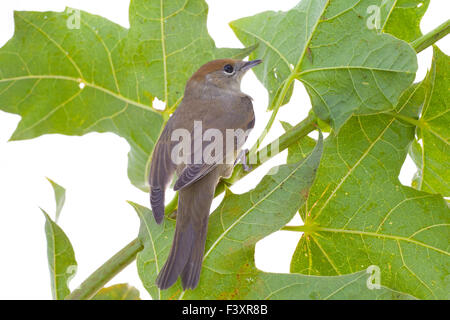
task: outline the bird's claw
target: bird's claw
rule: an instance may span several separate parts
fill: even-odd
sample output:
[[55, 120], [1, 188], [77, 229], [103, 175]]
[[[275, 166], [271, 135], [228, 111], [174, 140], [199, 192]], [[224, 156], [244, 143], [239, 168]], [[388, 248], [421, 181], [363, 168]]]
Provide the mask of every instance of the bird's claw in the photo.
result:
[[242, 165], [244, 171], [247, 172], [251, 171], [252, 169], [252, 165], [247, 164], [247, 155], [249, 151], [248, 149], [243, 149], [245, 150], [241, 150], [240, 153], [235, 162], [235, 166], [239, 160], [240, 161]]

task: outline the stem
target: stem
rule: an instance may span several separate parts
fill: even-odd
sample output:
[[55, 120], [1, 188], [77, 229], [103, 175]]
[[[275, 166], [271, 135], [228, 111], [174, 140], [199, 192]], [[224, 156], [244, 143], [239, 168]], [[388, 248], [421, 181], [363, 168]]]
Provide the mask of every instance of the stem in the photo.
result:
[[300, 226], [285, 226], [281, 228], [281, 230], [286, 231], [302, 232], [307, 233], [313, 233], [319, 229], [316, 226], [312, 225], [302, 225]]
[[[256, 160], [255, 163], [251, 163], [252, 167], [252, 171], [270, 159], [280, 153], [294, 143], [316, 129], [316, 123], [317, 119], [315, 115], [312, 113], [302, 121], [287, 131], [277, 139], [275, 140], [259, 151], [256, 154], [253, 158]], [[218, 189], [223, 189], [223, 184], [231, 185], [251, 172], [251, 170], [247, 172], [243, 170], [243, 165], [236, 166], [231, 177], [223, 181], [218, 185]], [[224, 190], [218, 190], [221, 192]]]
[[424, 122], [420, 121], [422, 120], [412, 118], [399, 113], [391, 112], [387, 112], [385, 113], [396, 118], [404, 121], [408, 123], [421, 128], [424, 127]]
[[411, 45], [415, 50], [418, 53], [422, 51], [439, 40], [445, 36], [449, 33], [450, 33], [450, 19], [440, 25], [436, 28], [412, 42]]
[[261, 135], [258, 139], [254, 146], [250, 149], [249, 154], [255, 154], [258, 149], [260, 145], [270, 130], [273, 124], [277, 114], [279, 110], [292, 83], [295, 79], [296, 72], [294, 70], [287, 79], [282, 88], [282, 90], [276, 101], [276, 103], [271, 115], [271, 116], [266, 126]]
[[64, 299], [69, 300], [80, 300], [91, 299], [104, 285], [133, 261], [135, 260], [137, 253], [143, 249], [143, 245], [139, 239], [135, 239], [106, 262], [92, 274], [75, 290]]
[[[133, 261], [134, 261], [137, 255], [143, 248], [143, 246], [138, 237], [136, 238], [111, 258], [107, 261], [92, 274], [75, 290], [64, 299], [69, 300], [87, 300], [92, 298], [104, 285]], [[166, 205], [165, 210], [167, 216], [177, 209], [178, 201], [178, 191], [173, 199]]]

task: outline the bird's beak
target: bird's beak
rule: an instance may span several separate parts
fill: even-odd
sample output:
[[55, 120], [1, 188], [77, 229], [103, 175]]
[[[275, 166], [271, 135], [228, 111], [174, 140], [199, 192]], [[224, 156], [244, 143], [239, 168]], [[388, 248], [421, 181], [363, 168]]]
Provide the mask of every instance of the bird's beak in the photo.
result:
[[263, 61], [259, 59], [256, 60], [254, 60], [246, 62], [245, 63], [242, 67], [241, 69], [242, 71], [246, 71], [251, 68], [261, 63]]

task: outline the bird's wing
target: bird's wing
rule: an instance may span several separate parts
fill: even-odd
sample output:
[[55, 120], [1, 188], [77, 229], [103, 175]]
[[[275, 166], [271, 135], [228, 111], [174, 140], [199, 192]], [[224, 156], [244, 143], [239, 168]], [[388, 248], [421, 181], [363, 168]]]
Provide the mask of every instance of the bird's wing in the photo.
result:
[[176, 168], [175, 164], [171, 160], [171, 154], [172, 142], [170, 139], [170, 135], [172, 124], [173, 123], [169, 120], [160, 136], [160, 137], [153, 151], [149, 178], [149, 182], [151, 190], [150, 193], [150, 200], [152, 209], [155, 219], [158, 224], [162, 222], [164, 215], [164, 206], [165, 190], [172, 178]]
[[216, 167], [219, 164], [192, 164], [185, 167], [180, 176], [177, 180], [174, 186], [174, 190], [176, 191], [188, 186], [197, 181], [203, 177]]
[[[201, 152], [203, 158], [201, 163], [195, 163], [186, 165], [179, 176], [174, 186], [175, 191], [179, 190], [197, 181], [206, 175], [218, 165], [224, 163], [228, 163], [233, 164], [236, 157], [236, 151], [241, 149], [247, 138], [249, 130], [253, 128], [255, 120], [254, 116], [252, 103], [250, 97], [244, 96], [239, 101], [242, 111], [238, 114], [234, 114], [227, 112], [219, 116], [216, 114], [203, 123], [208, 125], [203, 127], [204, 132], [208, 129], [217, 129], [223, 133], [228, 129], [242, 129], [240, 138], [235, 137], [232, 150], [226, 149], [226, 136], [223, 137], [222, 148], [216, 148], [214, 157], [209, 154], [203, 154], [204, 149], [216, 141], [197, 143], [192, 142], [194, 152]], [[221, 163], [214, 160], [216, 159], [222, 159]]]

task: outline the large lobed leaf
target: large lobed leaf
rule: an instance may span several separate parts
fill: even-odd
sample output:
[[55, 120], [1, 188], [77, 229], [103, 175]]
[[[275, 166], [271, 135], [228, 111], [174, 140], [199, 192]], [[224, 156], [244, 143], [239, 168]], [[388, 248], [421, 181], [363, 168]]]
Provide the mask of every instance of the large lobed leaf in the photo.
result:
[[290, 220], [303, 202], [314, 179], [316, 169], [320, 161], [322, 150], [322, 139], [320, 138], [315, 149], [307, 159], [296, 163], [280, 166], [276, 174], [265, 176], [259, 185], [253, 190], [241, 195], [236, 195], [227, 190], [223, 203], [210, 215], [204, 261], [199, 285], [195, 290], [183, 292], [179, 283], [168, 290], [162, 291], [155, 286], [155, 279], [168, 255], [174, 234], [175, 222], [166, 219], [163, 226], [157, 225], [154, 221], [151, 211], [145, 207], [132, 203], [141, 220], [140, 237], [145, 249], [138, 254], [137, 263], [139, 274], [144, 285], [154, 299], [369, 299], [402, 299], [411, 297], [383, 287], [379, 290], [369, 290], [366, 284], [368, 276], [365, 271], [343, 276], [331, 277], [308, 276], [297, 274], [285, 274], [269, 273], [258, 270], [254, 263], [254, 252], [256, 242], [269, 234], [278, 230]]
[[164, 122], [162, 114], [152, 107], [155, 96], [166, 104], [166, 118], [182, 98], [186, 81], [199, 66], [210, 60], [226, 57], [243, 57], [249, 52], [244, 49], [217, 49], [206, 28], [207, 6], [203, 0], [163, 1], [133, 0], [130, 6], [130, 29], [126, 29], [103, 18], [80, 11], [80, 29], [71, 29], [67, 27], [69, 19], [73, 18], [74, 12], [15, 12], [15, 35], [0, 51], [0, 110], [21, 115], [22, 119], [13, 135], [12, 140], [30, 139], [48, 133], [58, 133], [70, 135], [81, 135], [91, 132], [112, 132], [126, 139], [130, 145], [128, 174], [132, 183], [143, 190], [148, 190], [147, 179], [151, 153]]
[[450, 129], [449, 125], [450, 121], [450, 94], [449, 90], [450, 84], [450, 58], [442, 52], [435, 46], [431, 69], [422, 84], [424, 92], [422, 96], [423, 107], [417, 131], [417, 138], [413, 143], [411, 153], [413, 159], [418, 167], [418, 170], [413, 184], [417, 189], [440, 194], [446, 197], [450, 197], [450, 184], [449, 180], [450, 174]]
[[[246, 45], [258, 43], [259, 47], [250, 56], [261, 58], [265, 61], [264, 67], [254, 71], [268, 90], [272, 106], [282, 87], [289, 83], [290, 78], [294, 77], [303, 83], [311, 98], [314, 111], [322, 119], [330, 121], [333, 128], [338, 129], [354, 114], [360, 115], [371, 114], [393, 109], [402, 93], [412, 82], [417, 68], [415, 51], [407, 44], [387, 34], [380, 33], [376, 25], [370, 24], [373, 18], [370, 7], [381, 5], [377, 0], [302, 0], [298, 5], [286, 12], [264, 12], [254, 16], [236, 20], [230, 24], [238, 38]], [[388, 19], [391, 12], [395, 12], [396, 1], [387, 1], [380, 10], [380, 29]], [[403, 32], [393, 27], [399, 34]]]
[[[305, 223], [304, 232], [291, 262], [291, 271], [311, 275], [339, 275], [363, 270], [373, 264], [381, 269], [381, 284], [393, 289], [410, 294], [418, 298], [434, 299], [448, 299], [450, 290], [448, 273], [450, 260], [449, 245], [449, 209], [444, 199], [439, 196], [423, 192], [401, 185], [398, 176], [414, 135], [415, 127], [390, 115], [355, 116], [345, 124], [337, 135], [330, 135], [325, 142], [323, 158], [306, 204], [300, 212]], [[397, 111], [404, 116], [416, 117], [423, 103], [420, 85], [414, 85], [404, 95]]]

